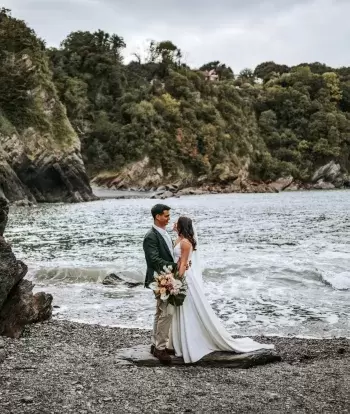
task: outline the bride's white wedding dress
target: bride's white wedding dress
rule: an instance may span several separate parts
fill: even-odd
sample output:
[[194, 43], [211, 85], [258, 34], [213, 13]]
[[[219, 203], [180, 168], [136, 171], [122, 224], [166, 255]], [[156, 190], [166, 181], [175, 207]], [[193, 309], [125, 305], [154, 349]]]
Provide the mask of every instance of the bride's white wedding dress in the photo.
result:
[[[187, 295], [182, 306], [176, 308], [173, 316], [169, 346], [174, 348], [177, 356], [182, 356], [185, 363], [193, 363], [201, 359], [206, 355], [215, 351], [229, 351], [239, 353], [251, 352], [262, 349], [273, 349], [274, 345], [261, 344], [256, 342], [249, 338], [232, 338], [222, 325], [220, 320], [214, 312], [206, 298], [204, 293], [202, 277], [199, 261], [196, 257], [198, 253], [191, 251], [189, 259], [192, 261], [192, 266], [187, 270], [185, 275], [188, 287]], [[174, 248], [175, 262], [179, 260], [181, 256], [181, 247], [179, 242]]]

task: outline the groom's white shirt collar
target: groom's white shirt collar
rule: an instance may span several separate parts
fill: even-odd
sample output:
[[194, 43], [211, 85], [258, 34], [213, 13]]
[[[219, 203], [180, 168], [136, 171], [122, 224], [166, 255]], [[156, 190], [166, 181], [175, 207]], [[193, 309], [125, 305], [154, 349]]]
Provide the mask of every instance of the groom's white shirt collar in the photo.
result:
[[162, 236], [166, 243], [173, 258], [174, 258], [173, 246], [171, 238], [169, 234], [166, 230], [159, 227], [154, 224], [153, 223], [153, 228], [159, 232]]

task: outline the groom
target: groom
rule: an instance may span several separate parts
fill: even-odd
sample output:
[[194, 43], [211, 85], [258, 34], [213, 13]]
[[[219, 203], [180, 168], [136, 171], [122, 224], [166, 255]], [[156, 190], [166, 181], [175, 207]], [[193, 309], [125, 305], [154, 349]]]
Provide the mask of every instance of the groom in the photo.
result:
[[[147, 270], [145, 282], [145, 288], [154, 281], [154, 272], [158, 273], [163, 270], [163, 266], [170, 266], [174, 269], [178, 266], [174, 262], [173, 243], [166, 229], [170, 219], [170, 207], [162, 204], [157, 204], [150, 210], [154, 221], [153, 226], [144, 237], [143, 247], [147, 264]], [[175, 354], [174, 350], [167, 349], [166, 347], [169, 337], [169, 333], [172, 317], [167, 311], [167, 303], [158, 298], [157, 300], [152, 337], [151, 353], [160, 360], [161, 364], [171, 364], [171, 355]]]

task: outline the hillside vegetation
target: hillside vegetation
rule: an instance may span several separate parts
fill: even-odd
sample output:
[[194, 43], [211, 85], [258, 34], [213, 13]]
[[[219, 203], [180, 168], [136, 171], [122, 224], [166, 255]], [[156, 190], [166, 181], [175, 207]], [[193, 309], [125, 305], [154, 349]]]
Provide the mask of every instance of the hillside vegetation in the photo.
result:
[[[236, 74], [224, 63], [210, 61], [197, 70], [188, 67], [182, 58], [182, 53], [171, 41], [151, 42], [145, 60], [135, 55], [135, 60], [127, 64], [123, 63], [122, 52], [126, 46], [122, 37], [100, 31], [94, 33], [77, 31], [67, 36], [58, 48], [49, 49], [31, 33], [31, 43], [27, 46], [43, 49], [49, 61], [54, 83], [60, 100], [66, 108], [69, 120], [81, 140], [83, 159], [91, 177], [100, 173], [116, 174], [124, 168], [147, 158], [148, 166], [160, 169], [165, 181], [176, 180], [180, 174], [186, 174], [194, 180], [200, 178], [201, 182], [226, 183], [237, 179], [243, 171], [252, 180], [275, 180], [281, 177], [293, 176], [296, 181], [307, 182], [318, 168], [332, 161], [340, 165], [343, 174], [348, 174], [350, 166], [350, 68], [332, 68], [320, 63], [302, 64], [292, 67], [265, 61], [253, 70], [246, 69]], [[2, 82], [0, 89], [0, 108], [6, 119], [17, 127], [33, 122], [41, 122], [39, 114], [31, 118], [33, 112], [23, 91], [32, 87], [33, 78], [20, 79], [21, 75], [2, 67]], [[12, 33], [11, 39], [4, 39], [4, 32], [0, 32], [1, 50], [12, 48], [16, 41]], [[205, 71], [215, 69], [219, 79], [213, 81], [206, 78]], [[22, 86], [13, 88], [8, 95], [2, 93], [11, 83]], [[34, 71], [32, 77], [37, 77], [39, 72]], [[19, 104], [14, 105], [14, 98]]]

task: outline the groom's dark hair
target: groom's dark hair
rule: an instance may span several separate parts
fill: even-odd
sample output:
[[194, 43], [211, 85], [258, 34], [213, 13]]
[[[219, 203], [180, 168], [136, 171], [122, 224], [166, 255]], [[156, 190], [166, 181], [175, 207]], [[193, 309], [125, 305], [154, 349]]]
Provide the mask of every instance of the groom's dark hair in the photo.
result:
[[163, 214], [164, 211], [172, 209], [168, 206], [163, 204], [157, 204], [151, 208], [151, 213], [154, 220], [158, 214]]

